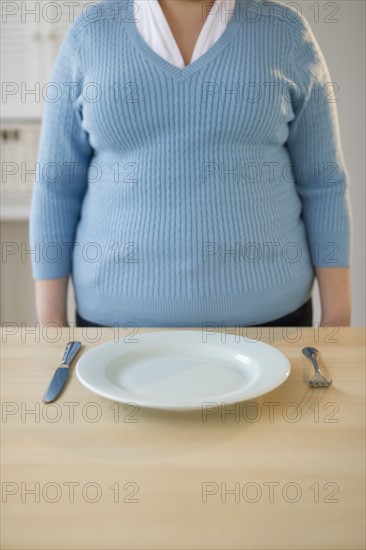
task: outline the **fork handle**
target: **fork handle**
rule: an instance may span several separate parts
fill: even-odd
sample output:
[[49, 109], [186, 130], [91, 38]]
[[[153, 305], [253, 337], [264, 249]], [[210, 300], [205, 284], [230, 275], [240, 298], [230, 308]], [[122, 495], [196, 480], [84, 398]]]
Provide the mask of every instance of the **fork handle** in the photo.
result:
[[301, 351], [303, 351], [304, 355], [310, 359], [313, 365], [314, 369], [316, 373], [320, 373], [320, 371], [317, 359], [318, 357], [318, 351], [314, 348], [305, 348]]
[[311, 354], [310, 357], [309, 357], [314, 367], [316, 373], [320, 374], [319, 364], [318, 366], [317, 355], [319, 354], [313, 355], [315, 354]]

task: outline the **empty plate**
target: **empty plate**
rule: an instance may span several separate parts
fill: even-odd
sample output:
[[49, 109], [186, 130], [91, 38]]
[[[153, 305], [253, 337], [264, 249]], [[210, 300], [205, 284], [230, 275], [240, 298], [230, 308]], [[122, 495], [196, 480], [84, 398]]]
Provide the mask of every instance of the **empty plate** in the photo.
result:
[[255, 398], [268, 392], [282, 384], [290, 374], [291, 366], [286, 356], [274, 347], [259, 341], [220, 332], [212, 334], [196, 330], [170, 330], [147, 332], [136, 335], [132, 341], [128, 339], [108, 342], [93, 348], [80, 357], [76, 366], [76, 373], [80, 382], [92, 392], [116, 402], [136, 404], [140, 406], [160, 409], [181, 410], [199, 409], [208, 404], [226, 405]]

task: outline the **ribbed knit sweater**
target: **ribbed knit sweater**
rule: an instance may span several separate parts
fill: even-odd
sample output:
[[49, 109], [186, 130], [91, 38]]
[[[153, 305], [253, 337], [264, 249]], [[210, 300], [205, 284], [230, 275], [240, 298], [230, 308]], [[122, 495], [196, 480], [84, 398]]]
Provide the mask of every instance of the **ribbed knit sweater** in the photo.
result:
[[72, 23], [57, 55], [44, 107], [38, 159], [39, 173], [34, 186], [30, 222], [30, 243], [34, 251], [32, 267], [34, 279], [51, 279], [71, 275], [79, 315], [100, 325], [135, 323], [140, 326], [200, 326], [206, 323], [244, 326], [268, 322], [297, 309], [311, 296], [316, 267], [350, 266], [351, 218], [348, 175], [342, 151], [337, 110], [338, 91], [329, 74], [327, 64], [306, 18], [280, 3], [257, 0], [237, 0], [235, 12], [221, 38], [200, 58], [183, 68], [175, 67], [154, 52], [137, 32], [132, 2], [105, 0], [84, 12]]

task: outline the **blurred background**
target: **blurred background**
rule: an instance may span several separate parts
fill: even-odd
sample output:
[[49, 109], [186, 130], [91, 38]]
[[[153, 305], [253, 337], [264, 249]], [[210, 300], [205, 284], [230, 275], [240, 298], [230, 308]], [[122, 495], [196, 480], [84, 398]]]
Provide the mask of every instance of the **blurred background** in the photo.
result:
[[[53, 63], [68, 26], [87, 5], [97, 3], [84, 0], [43, 0], [11, 1], [1, 0], [1, 75], [2, 87], [1, 110], [1, 152], [2, 164], [0, 225], [2, 250], [1, 271], [1, 299], [0, 322], [24, 323], [30, 327], [37, 321], [28, 237], [28, 221], [43, 106], [42, 88], [49, 80]], [[299, 0], [295, 2], [280, 2], [298, 9], [307, 18], [322, 49], [333, 80], [339, 85], [338, 99], [338, 110], [344, 155], [351, 180], [351, 195], [354, 235], [352, 249], [353, 326], [365, 326], [365, 118], [365, 2], [357, 0], [345, 0], [333, 2]], [[74, 322], [74, 297], [71, 282], [68, 294], [68, 312], [69, 322]], [[314, 294], [314, 322], [320, 322], [320, 311], [318, 288], [315, 283]]]

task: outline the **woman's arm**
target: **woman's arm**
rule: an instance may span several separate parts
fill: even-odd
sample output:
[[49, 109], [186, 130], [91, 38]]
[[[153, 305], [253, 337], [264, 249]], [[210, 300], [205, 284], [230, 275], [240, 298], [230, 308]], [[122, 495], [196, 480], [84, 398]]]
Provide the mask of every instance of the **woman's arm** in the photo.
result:
[[346, 267], [332, 268], [316, 268], [316, 274], [318, 282], [321, 302], [321, 318], [320, 325], [323, 326], [329, 323], [334, 323], [338, 326], [351, 326], [351, 292], [350, 269]]
[[55, 323], [60, 326], [68, 326], [67, 317], [67, 293], [69, 277], [65, 277], [61, 278], [44, 280], [38, 280], [35, 282], [36, 290], [36, 306], [38, 319], [42, 327], [43, 326], [49, 323]]
[[81, 95], [83, 82], [82, 72], [81, 35], [83, 21], [80, 17], [70, 27], [59, 50], [52, 72], [50, 82], [57, 87], [58, 93], [53, 101], [46, 101], [44, 106], [37, 164], [39, 169], [34, 185], [29, 224], [29, 243], [32, 250], [38, 250], [37, 254], [32, 255], [32, 275], [35, 282], [37, 315], [41, 324], [55, 322], [61, 325], [67, 325], [67, 284], [72, 271], [72, 254], [75, 243], [76, 230], [80, 217], [82, 205], [88, 184], [88, 168], [93, 155], [93, 150], [87, 133], [82, 126], [82, 114], [78, 99]]
[[321, 302], [321, 326], [331, 322], [341, 326], [349, 326], [351, 314], [351, 291], [350, 278], [351, 256], [352, 214], [349, 191], [350, 179], [342, 149], [337, 105], [339, 101], [338, 86], [333, 82], [324, 56], [307, 20], [299, 15], [293, 25], [298, 30], [293, 37], [292, 64], [293, 79], [297, 86], [298, 92], [293, 102], [294, 118], [290, 124], [287, 145], [291, 160], [296, 166], [296, 187], [302, 202], [302, 214], [308, 239], [311, 260], [318, 280]]

